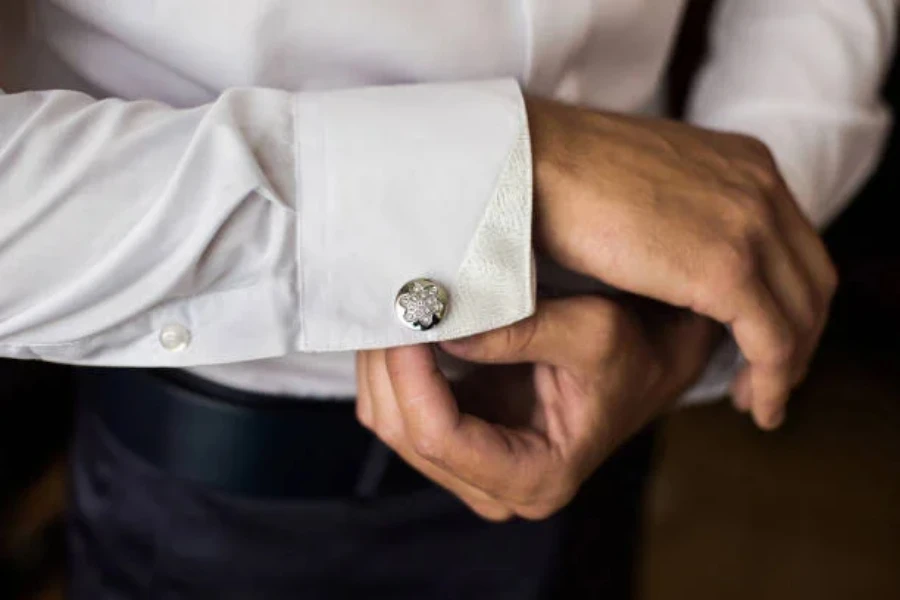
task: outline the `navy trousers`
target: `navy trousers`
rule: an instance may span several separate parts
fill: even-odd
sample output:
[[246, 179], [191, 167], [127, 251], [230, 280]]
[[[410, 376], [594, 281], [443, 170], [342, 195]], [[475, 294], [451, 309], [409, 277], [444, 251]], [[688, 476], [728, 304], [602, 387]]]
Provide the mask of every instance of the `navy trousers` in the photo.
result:
[[[547, 521], [492, 524], [478, 519], [450, 494], [430, 484], [397, 492], [387, 481], [372, 494], [322, 498], [289, 498], [267, 499], [239, 497], [175, 477], [129, 451], [96, 413], [94, 398], [80, 398], [72, 462], [72, 496], [69, 526], [71, 598], [75, 600], [126, 599], [192, 600], [197, 599], [340, 599], [347, 598], [509, 600], [553, 598], [630, 598], [643, 490], [651, 456], [652, 434], [647, 431], [633, 440], [591, 478], [571, 506]], [[398, 458], [390, 456], [393, 471], [408, 469]], [[345, 418], [353, 420], [352, 405], [348, 403]]]

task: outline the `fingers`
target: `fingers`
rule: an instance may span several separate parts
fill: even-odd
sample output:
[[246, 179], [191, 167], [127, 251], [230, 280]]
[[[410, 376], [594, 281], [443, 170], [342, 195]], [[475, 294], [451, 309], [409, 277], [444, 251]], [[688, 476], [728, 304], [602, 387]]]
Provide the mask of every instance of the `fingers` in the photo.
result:
[[[775, 220], [781, 242], [769, 239], [763, 247], [766, 275], [769, 280], [769, 286], [787, 319], [793, 335], [793, 355], [790, 361], [790, 380], [786, 383], [788, 391], [802, 381], [826, 325], [830, 303], [836, 288], [837, 278], [823, 243], [784, 186], [782, 197], [774, 205]], [[787, 396], [783, 389], [784, 383], [780, 376], [777, 384], [771, 383], [771, 379], [761, 382], [759, 373], [753, 373], [753, 393], [748, 405], [758, 425], [764, 429], [776, 429], [784, 420]]]
[[774, 407], [785, 405], [791, 390], [797, 341], [790, 319], [771, 290], [760, 282], [755, 282], [740, 293], [732, 325], [732, 334], [748, 362], [748, 382], [735, 389], [739, 395], [735, 401], [738, 406], [760, 407], [754, 414], [760, 426], [766, 428], [774, 426]]
[[793, 333], [795, 341], [794, 353], [791, 363], [793, 385], [800, 377], [815, 343], [815, 333], [823, 319], [819, 309], [813, 282], [809, 276], [808, 271], [800, 260], [793, 248], [773, 244], [769, 244], [764, 252], [767, 276], [770, 280], [770, 288], [776, 301], [787, 318], [788, 325]]
[[765, 275], [774, 300], [785, 317], [787, 330], [791, 339], [790, 346], [791, 352], [784, 354], [785, 363], [776, 365], [759, 365], [751, 369], [749, 398], [740, 398], [739, 405], [748, 406], [759, 428], [768, 430], [775, 429], [783, 422], [786, 407], [791, 390], [805, 373], [811, 354], [817, 342], [820, 319], [817, 308], [812, 283], [803, 264], [799, 260], [792, 248], [772, 240], [762, 246]]
[[611, 301], [603, 298], [586, 296], [540, 301], [532, 317], [505, 327], [482, 334], [440, 344], [444, 350], [461, 358], [475, 362], [508, 364], [529, 362], [550, 364], [580, 371], [593, 370], [614, 350], [624, 324], [625, 313]]
[[405, 461], [413, 468], [455, 495], [480, 517], [493, 521], [506, 521], [513, 515], [512, 511], [482, 491], [468, 484], [452, 474], [429, 462], [414, 450], [406, 433], [402, 416], [399, 411], [385, 361], [385, 350], [375, 351], [358, 353], [358, 363], [357, 372], [360, 392], [358, 402], [362, 401], [369, 408], [364, 408], [362, 414], [368, 415], [369, 420], [362, 422], [372, 430]]
[[[733, 388], [736, 394], [735, 403], [739, 408], [749, 408], [759, 426], [765, 429], [772, 429], [780, 425], [791, 389], [803, 378], [827, 317], [827, 306], [820, 298], [830, 295], [811, 274], [816, 267], [811, 265], [808, 224], [794, 222], [790, 231], [763, 232], [758, 235], [757, 256], [719, 260], [712, 276], [718, 283], [706, 289], [706, 296], [694, 309], [724, 323], [730, 323], [735, 339], [750, 364], [748, 374]], [[797, 248], [798, 240], [803, 240], [804, 249]], [[813, 248], [812, 255], [817, 256], [818, 251]]]
[[[785, 201], [779, 205], [778, 218], [787, 243], [810, 282], [811, 301], [816, 318], [812, 331], [813, 342], [809, 350], [809, 355], [813, 353], [827, 322], [831, 302], [837, 289], [838, 275], [822, 239], [793, 200], [785, 186], [784, 192], [787, 197]], [[799, 373], [797, 384], [806, 371]]]
[[[447, 389], [447, 383], [437, 371], [430, 348], [421, 345], [387, 350], [387, 364], [398, 405], [413, 446], [419, 455], [470, 484], [501, 500], [520, 516], [531, 519], [542, 519], [556, 512], [574, 496], [583, 478], [583, 466], [589, 462], [594, 469], [598, 465], [593, 456], [583, 456], [531, 429], [515, 429], [487, 422], [468, 414], [461, 413], [448, 400], [450, 395], [439, 388]], [[596, 446], [595, 441], [586, 435], [579, 435], [577, 442], [567, 445], [575, 449]], [[588, 412], [588, 405], [599, 411], [596, 398], [570, 399]], [[579, 426], [583, 432], [591, 419], [581, 419]], [[419, 377], [410, 376], [408, 372], [419, 372]], [[426, 372], [432, 373], [427, 377], [420, 377]]]
[[452, 396], [448, 384], [437, 368], [431, 348], [423, 345], [388, 349], [386, 354], [387, 368], [407, 433], [414, 449], [419, 455], [449, 471], [468, 483], [493, 495], [502, 495], [514, 502], [527, 502], [540, 485], [541, 478], [547, 471], [547, 441], [530, 431], [515, 431], [500, 425], [493, 425], [471, 415], [460, 413]]
[[569, 477], [570, 466], [557, 461], [544, 436], [531, 431], [514, 431], [458, 412], [447, 383], [436, 369], [431, 348], [425, 345], [362, 353], [358, 373], [361, 389], [359, 414], [364, 418], [369, 415], [369, 427], [414, 468], [456, 495], [479, 515], [489, 520], [505, 520], [514, 515], [532, 519], [545, 518], [566, 504], [576, 492], [580, 479]]
[[785, 231], [793, 231], [797, 233], [788, 237], [789, 242], [793, 245], [798, 255], [809, 270], [816, 285], [816, 289], [822, 294], [822, 300], [824, 304], [829, 304], [836, 290], [838, 283], [838, 274], [822, 239], [818, 234], [813, 226], [802, 212], [799, 205], [791, 197], [785, 186], [785, 193], [790, 199], [780, 205], [779, 217], [783, 220]]

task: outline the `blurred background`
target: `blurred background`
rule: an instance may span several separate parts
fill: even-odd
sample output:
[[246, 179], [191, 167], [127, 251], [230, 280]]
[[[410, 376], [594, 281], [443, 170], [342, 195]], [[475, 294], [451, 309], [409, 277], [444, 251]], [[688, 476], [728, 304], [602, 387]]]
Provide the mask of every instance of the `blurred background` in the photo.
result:
[[[725, 403], [678, 412], [663, 422], [646, 506], [642, 555], [637, 574], [641, 600], [710, 599], [900, 599], [900, 226], [890, 216], [900, 193], [900, 137], [895, 133], [879, 171], [849, 210], [829, 230], [826, 237], [841, 273], [842, 285], [834, 306], [832, 320], [808, 380], [793, 396], [786, 425], [776, 433], [762, 433]], [[64, 581], [64, 544], [61, 519], [65, 508], [65, 452], [72, 408], [66, 367], [0, 360], [0, 573], [0, 598], [59, 599]], [[678, 111], [687, 81], [704, 56], [704, 25], [712, 0], [693, 1], [671, 70], [673, 111]], [[896, 112], [900, 115], [900, 69], [895, 65], [885, 91]]]

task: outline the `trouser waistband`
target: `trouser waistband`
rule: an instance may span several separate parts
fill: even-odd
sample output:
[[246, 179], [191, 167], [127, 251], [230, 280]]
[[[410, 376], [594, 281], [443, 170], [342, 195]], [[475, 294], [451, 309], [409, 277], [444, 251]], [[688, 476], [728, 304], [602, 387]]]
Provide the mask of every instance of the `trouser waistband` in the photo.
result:
[[385, 495], [414, 491], [430, 484], [406, 465], [355, 420], [354, 402], [266, 396], [221, 386], [181, 371], [142, 369], [82, 369], [78, 376], [80, 399], [90, 404], [111, 434], [129, 450], [158, 469], [177, 477], [239, 496], [270, 498], [316, 498]]

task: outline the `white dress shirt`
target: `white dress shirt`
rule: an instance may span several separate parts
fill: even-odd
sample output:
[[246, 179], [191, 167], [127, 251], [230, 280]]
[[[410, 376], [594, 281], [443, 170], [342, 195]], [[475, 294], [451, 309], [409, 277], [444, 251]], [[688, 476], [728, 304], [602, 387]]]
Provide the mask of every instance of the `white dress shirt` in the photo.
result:
[[[531, 250], [531, 163], [522, 92], [624, 113], [656, 112], [662, 77], [683, 9], [683, 0], [156, 0], [147, 3], [104, 0], [34, 0], [33, 31], [0, 99], [0, 356], [81, 364], [183, 367], [227, 385], [279, 394], [349, 396], [355, 392], [352, 350], [448, 339], [497, 328], [533, 312], [535, 279]], [[890, 119], [877, 94], [893, 43], [895, 0], [722, 0], [713, 22], [712, 53], [691, 95], [688, 119], [703, 126], [749, 133], [768, 142], [805, 212], [821, 226], [838, 213], [876, 164]], [[397, 320], [392, 303], [399, 287], [417, 277], [431, 277], [446, 286], [451, 298], [447, 319], [426, 333], [408, 329]], [[694, 396], [715, 396], [728, 380], [713, 366]], [[719, 362], [733, 364], [734, 351], [720, 353]]]

